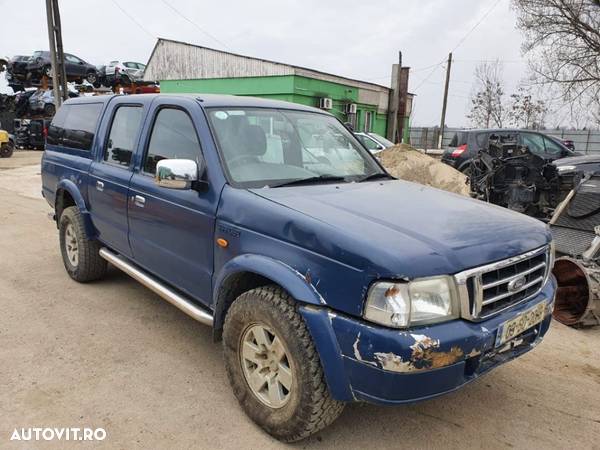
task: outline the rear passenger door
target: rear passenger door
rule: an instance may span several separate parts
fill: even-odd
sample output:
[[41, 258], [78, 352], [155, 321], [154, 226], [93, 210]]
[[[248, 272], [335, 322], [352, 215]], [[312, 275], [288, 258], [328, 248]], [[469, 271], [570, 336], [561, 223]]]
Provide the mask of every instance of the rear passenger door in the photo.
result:
[[92, 221], [98, 233], [99, 239], [111, 248], [124, 255], [131, 256], [131, 251], [128, 239], [128, 206], [129, 184], [132, 174], [132, 166], [133, 156], [137, 148], [144, 114], [144, 109], [143, 105], [130, 102], [128, 98], [119, 98], [112, 101], [106, 114], [108, 124], [103, 134], [105, 138], [101, 145], [101, 150], [90, 168], [90, 184], [89, 188], [90, 210]]
[[198, 162], [204, 160], [197, 129], [204, 119], [199, 106], [193, 100], [185, 101], [159, 97], [153, 104], [145, 131], [147, 138], [141, 160], [131, 180], [129, 199], [129, 238], [135, 262], [174, 286], [206, 304], [210, 301], [213, 264], [213, 236], [218, 195], [210, 186], [205, 190], [177, 190], [158, 186], [154, 180], [155, 171], [157, 162], [164, 159], [189, 159]]

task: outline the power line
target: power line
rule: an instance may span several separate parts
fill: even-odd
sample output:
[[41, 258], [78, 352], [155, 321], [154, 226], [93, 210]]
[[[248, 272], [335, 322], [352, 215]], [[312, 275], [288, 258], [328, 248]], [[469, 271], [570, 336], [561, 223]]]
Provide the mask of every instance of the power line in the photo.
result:
[[182, 13], [171, 4], [165, 0], [161, 0], [162, 2], [178, 15], [196, 28], [201, 32], [231, 52], [231, 48], [226, 44], [205, 30], [195, 22], [190, 19]]
[[434, 66], [430, 73], [422, 80], [422, 82], [413, 90], [416, 91], [421, 88], [424, 84], [428, 82], [431, 77], [435, 72], [437, 68], [441, 67], [445, 61], [446, 60], [442, 60], [441, 62]]
[[[472, 33], [491, 13], [502, 0], [497, 0], [492, 6], [462, 38], [459, 41], [456, 45], [449, 53], [454, 53], [456, 49], [460, 47]], [[445, 57], [440, 63], [433, 65], [433, 69], [428, 75], [413, 91], [416, 91], [429, 80], [437, 68], [441, 66], [445, 61]]]
[[451, 51], [451, 53], [452, 53], [462, 45], [470, 35], [493, 11], [502, 0], [497, 0], [492, 6], [480, 19], [463, 37], [458, 43]]
[[500, 58], [492, 60], [486, 59], [459, 59], [455, 61], [458, 62], [471, 62], [476, 63], [487, 62], [491, 63], [496, 62], [509, 63], [522, 64], [527, 63], [527, 60], [507, 60], [499, 59]]
[[133, 22], [143, 31], [152, 38], [156, 38], [156, 35], [147, 30], [147, 29], [132, 16], [118, 4], [116, 0], [111, 0], [116, 7]]

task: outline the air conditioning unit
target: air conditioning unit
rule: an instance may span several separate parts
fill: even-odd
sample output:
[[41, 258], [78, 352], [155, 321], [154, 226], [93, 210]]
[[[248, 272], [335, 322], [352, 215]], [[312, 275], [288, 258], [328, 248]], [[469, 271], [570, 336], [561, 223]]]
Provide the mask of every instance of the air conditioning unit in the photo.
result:
[[357, 112], [357, 104], [351, 103], [350, 104], [346, 104], [346, 113], [349, 114], [356, 114]]
[[320, 98], [319, 105], [320, 108], [322, 109], [329, 110], [333, 108], [333, 102], [331, 98]]

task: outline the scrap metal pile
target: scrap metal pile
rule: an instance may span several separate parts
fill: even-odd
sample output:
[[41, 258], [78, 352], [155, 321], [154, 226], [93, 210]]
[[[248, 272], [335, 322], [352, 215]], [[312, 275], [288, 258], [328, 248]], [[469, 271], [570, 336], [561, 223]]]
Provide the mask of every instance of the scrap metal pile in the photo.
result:
[[530, 152], [527, 147], [518, 146], [516, 135], [492, 135], [487, 149], [480, 150], [478, 156], [472, 160], [469, 181], [472, 196], [532, 216], [549, 223], [556, 247], [557, 258], [553, 271], [558, 283], [554, 315], [557, 321], [570, 326], [581, 326], [600, 325], [600, 172], [588, 172], [572, 167], [567, 171], [562, 171], [554, 164]]
[[550, 222], [550, 226], [555, 242], [557, 254], [562, 256], [556, 260], [553, 272], [557, 279], [558, 285], [554, 315], [555, 319], [567, 325], [578, 326], [600, 325], [600, 174], [587, 174], [557, 209]]
[[511, 133], [506, 135], [494, 135], [490, 137], [488, 149], [480, 151], [478, 156], [472, 160], [469, 181], [472, 195], [476, 198], [545, 220], [549, 219], [553, 211], [573, 187], [573, 176], [560, 176], [556, 166], [542, 158], [530, 152], [527, 148], [517, 145], [517, 136]]

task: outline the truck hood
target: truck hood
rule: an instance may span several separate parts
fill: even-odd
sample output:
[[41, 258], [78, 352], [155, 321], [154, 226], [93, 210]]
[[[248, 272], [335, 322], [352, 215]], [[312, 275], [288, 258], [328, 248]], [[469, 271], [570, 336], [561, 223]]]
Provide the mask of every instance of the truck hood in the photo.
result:
[[[251, 190], [257, 195], [316, 220], [322, 226], [320, 234], [331, 242], [320, 242], [315, 251], [355, 267], [367, 265], [380, 276], [417, 277], [453, 273], [520, 254], [547, 244], [551, 237], [543, 223], [521, 214], [476, 200], [417, 184], [399, 180], [387, 180], [374, 182], [312, 185]], [[308, 242], [296, 242], [305, 248]]]

